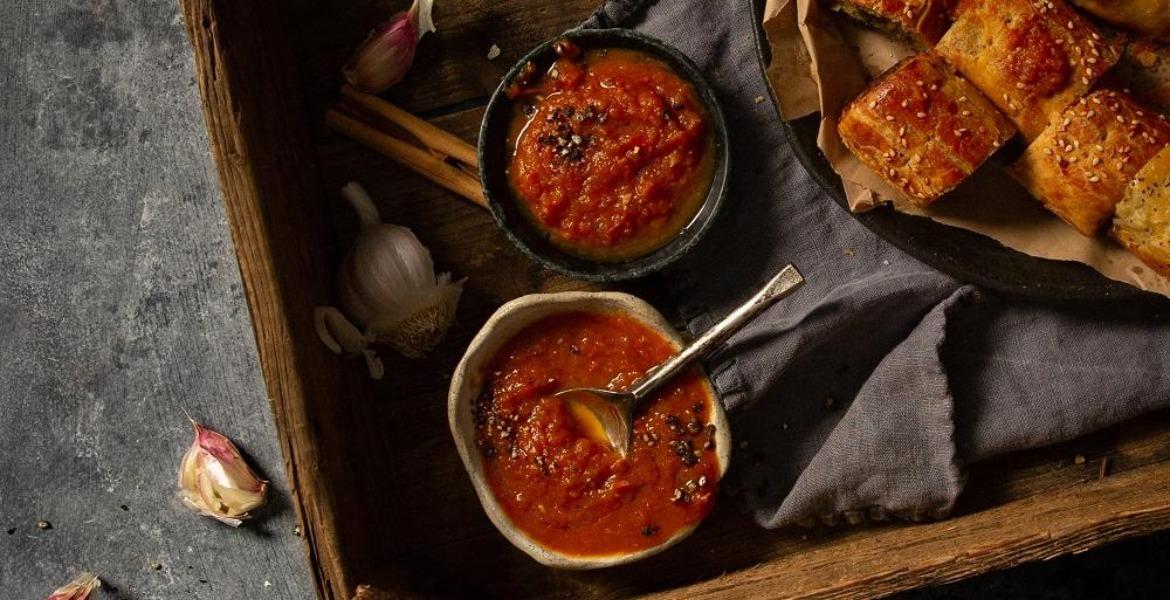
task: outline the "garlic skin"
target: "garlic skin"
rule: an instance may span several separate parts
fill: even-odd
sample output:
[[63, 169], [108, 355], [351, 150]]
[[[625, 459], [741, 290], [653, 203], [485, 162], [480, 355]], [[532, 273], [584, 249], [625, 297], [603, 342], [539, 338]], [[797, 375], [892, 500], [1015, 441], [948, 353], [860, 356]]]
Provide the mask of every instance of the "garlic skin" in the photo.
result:
[[92, 594], [94, 590], [101, 587], [101, 582], [97, 576], [88, 572], [82, 572], [69, 583], [59, 588], [46, 598], [46, 600], [90, 600]]
[[433, 261], [429, 251], [408, 228], [381, 222], [376, 207], [360, 184], [352, 181], [342, 189], [342, 193], [354, 208], [362, 222], [362, 229], [354, 245], [343, 261], [337, 276], [337, 292], [341, 306], [347, 315], [364, 328], [367, 341], [387, 344], [410, 358], [421, 358], [443, 338], [453, 320], [462, 288], [462, 281], [453, 282], [449, 272], [436, 276]]
[[235, 527], [251, 516], [249, 512], [265, 504], [268, 482], [259, 478], [244, 460], [235, 444], [228, 438], [211, 429], [191, 420], [195, 433], [195, 440], [182, 459], [178, 475], [180, 498], [187, 507], [198, 513]]
[[409, 10], [395, 14], [391, 19], [374, 30], [359, 47], [343, 69], [344, 78], [354, 87], [371, 94], [380, 93], [400, 81], [410, 67], [414, 59], [417, 42], [427, 33], [436, 31], [432, 18], [433, 0], [415, 0]]

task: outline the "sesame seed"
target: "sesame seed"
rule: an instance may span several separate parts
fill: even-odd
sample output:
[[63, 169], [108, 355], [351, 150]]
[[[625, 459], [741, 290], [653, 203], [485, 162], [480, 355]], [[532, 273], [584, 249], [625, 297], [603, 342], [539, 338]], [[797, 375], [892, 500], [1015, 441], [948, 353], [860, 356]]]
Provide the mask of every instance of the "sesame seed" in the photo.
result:
[[869, 108], [871, 109], [875, 109], [877, 106], [877, 102], [875, 101], [871, 101], [869, 104]]
[[1093, 157], [1091, 163], [1092, 166], [1096, 166], [1100, 164], [1102, 160], [1098, 157]]
[[924, 118], [928, 115], [924, 112], [919, 112], [915, 115], [919, 118]]
[[1025, 84], [1021, 82], [1017, 82], [1016, 84], [1016, 88], [1020, 90], [1022, 90], [1026, 88]]
[[961, 112], [962, 116], [970, 116], [972, 115], [971, 111], [967, 110], [964, 110]]
[[964, 103], [968, 102], [968, 97], [964, 95], [959, 97], [959, 102]]
[[886, 120], [891, 122], [895, 120], [894, 116], [890, 115], [885, 116]]
[[1101, 180], [1099, 176], [1095, 175], [1093, 175], [1088, 178], [1089, 182], [1095, 183], [1099, 182]]

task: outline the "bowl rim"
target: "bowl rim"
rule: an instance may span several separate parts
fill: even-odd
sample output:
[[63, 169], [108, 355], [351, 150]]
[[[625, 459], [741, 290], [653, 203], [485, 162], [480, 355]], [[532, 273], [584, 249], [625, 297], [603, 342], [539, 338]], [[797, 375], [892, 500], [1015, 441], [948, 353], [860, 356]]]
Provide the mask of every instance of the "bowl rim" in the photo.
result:
[[[643, 277], [660, 271], [691, 251], [706, 234], [718, 216], [727, 195], [731, 174], [730, 134], [722, 106], [713, 88], [693, 61], [679, 50], [658, 38], [626, 28], [572, 29], [544, 41], [519, 59], [502, 78], [487, 103], [478, 133], [477, 154], [480, 181], [485, 200], [496, 224], [508, 240], [526, 256], [542, 266], [571, 277], [592, 282], [617, 282]], [[715, 161], [711, 184], [703, 201], [698, 207], [694, 217], [679, 231], [688, 235], [677, 247], [669, 242], [645, 255], [621, 262], [608, 263], [579, 257], [574, 258], [602, 266], [597, 272], [578, 270], [532, 246], [514, 231], [504, 212], [501, 199], [492, 192], [488, 177], [491, 164], [486, 147], [495, 114], [507, 106], [506, 89], [526, 64], [550, 51], [558, 40], [604, 40], [617, 38], [633, 39], [641, 46], [639, 50], [666, 62], [675, 73], [690, 84], [707, 111], [713, 134]]]
[[[542, 546], [512, 522], [495, 497], [483, 474], [482, 459], [474, 449], [474, 426], [471, 421], [470, 404], [482, 389], [482, 369], [498, 350], [522, 328], [549, 315], [580, 310], [599, 312], [617, 312], [633, 318], [657, 331], [678, 350], [683, 346], [683, 338], [658, 310], [640, 298], [621, 292], [573, 292], [530, 294], [505, 303], [492, 315], [471, 342], [452, 375], [448, 396], [448, 424], [458, 452], [482, 506], [494, 526], [515, 546], [544, 565], [568, 569], [594, 569], [629, 563], [657, 554], [675, 545], [690, 535], [706, 517], [684, 527], [657, 545], [639, 551], [600, 555], [579, 556], [564, 553]], [[726, 413], [709, 374], [703, 369], [703, 381], [712, 402], [711, 422], [716, 426], [716, 458], [722, 481], [729, 467], [732, 439]]]

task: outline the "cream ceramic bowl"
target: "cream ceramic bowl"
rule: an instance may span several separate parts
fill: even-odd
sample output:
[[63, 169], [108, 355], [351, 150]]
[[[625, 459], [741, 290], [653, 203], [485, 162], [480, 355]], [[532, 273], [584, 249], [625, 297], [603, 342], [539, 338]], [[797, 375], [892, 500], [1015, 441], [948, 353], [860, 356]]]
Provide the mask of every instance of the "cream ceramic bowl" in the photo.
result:
[[[483, 388], [485, 366], [503, 345], [527, 325], [552, 314], [575, 311], [614, 312], [632, 317], [660, 333], [677, 348], [682, 348], [683, 340], [660, 313], [643, 300], [627, 294], [611, 292], [567, 292], [563, 293], [528, 295], [509, 302], [492, 315], [470, 344], [452, 377], [448, 400], [449, 425], [457, 448], [485, 512], [500, 532], [514, 545], [541, 563], [558, 568], [579, 569], [601, 568], [632, 562], [661, 552], [688, 536], [699, 523], [686, 527], [656, 546], [639, 551], [595, 556], [570, 555], [542, 546], [513, 524], [494, 496], [483, 473], [482, 457], [475, 447], [475, 430], [472, 419], [472, 404]], [[716, 455], [721, 476], [726, 472], [730, 458], [731, 440], [726, 415], [708, 378], [703, 380], [713, 401], [711, 421], [716, 427]]]

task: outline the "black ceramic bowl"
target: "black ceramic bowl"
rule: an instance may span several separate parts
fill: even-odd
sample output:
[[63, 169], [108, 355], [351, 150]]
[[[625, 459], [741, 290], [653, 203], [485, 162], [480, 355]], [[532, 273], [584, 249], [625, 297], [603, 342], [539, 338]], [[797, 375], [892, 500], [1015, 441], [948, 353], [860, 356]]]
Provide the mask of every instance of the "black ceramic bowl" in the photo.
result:
[[[591, 281], [620, 281], [645, 276], [660, 270], [680, 257], [695, 245], [710, 226], [725, 196], [730, 163], [728, 133], [721, 108], [712, 90], [694, 64], [680, 52], [660, 40], [624, 29], [593, 29], [568, 32], [542, 44], [526, 55], [507, 73], [490, 99], [479, 133], [478, 156], [480, 176], [487, 202], [498, 225], [522, 252], [542, 265], [573, 277]], [[597, 262], [564, 252], [549, 241], [547, 233], [531, 223], [513, 197], [506, 171], [508, 166], [507, 137], [514, 104], [504, 91], [529, 60], [537, 64], [539, 72], [544, 72], [557, 57], [552, 44], [561, 39], [568, 39], [582, 49], [620, 48], [638, 51], [661, 60], [671, 67], [679, 77], [690, 83], [707, 113], [715, 151], [712, 182], [705, 198], [693, 217], [671, 241], [646, 255], [623, 262]]]

